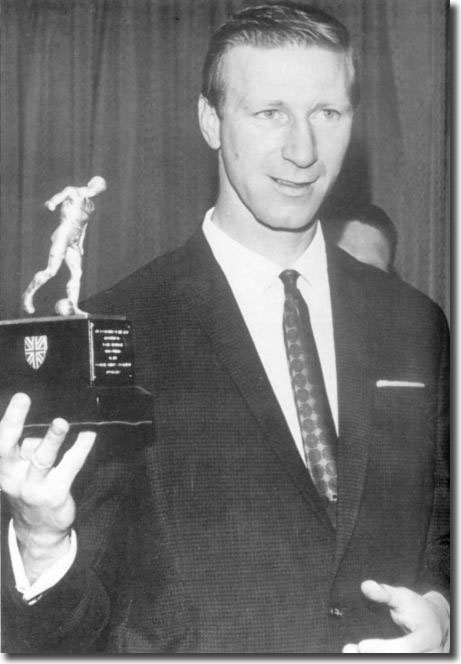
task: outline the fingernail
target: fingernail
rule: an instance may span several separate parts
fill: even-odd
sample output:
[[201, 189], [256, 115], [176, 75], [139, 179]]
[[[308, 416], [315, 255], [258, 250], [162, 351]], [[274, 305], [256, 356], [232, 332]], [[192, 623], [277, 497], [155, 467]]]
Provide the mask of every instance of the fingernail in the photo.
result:
[[10, 403], [16, 406], [24, 406], [29, 405], [31, 401], [29, 396], [28, 395], [24, 393], [19, 392], [14, 394], [12, 398]]
[[69, 423], [64, 419], [62, 418], [55, 418], [52, 422], [51, 427], [54, 433], [58, 435], [67, 433], [70, 427]]

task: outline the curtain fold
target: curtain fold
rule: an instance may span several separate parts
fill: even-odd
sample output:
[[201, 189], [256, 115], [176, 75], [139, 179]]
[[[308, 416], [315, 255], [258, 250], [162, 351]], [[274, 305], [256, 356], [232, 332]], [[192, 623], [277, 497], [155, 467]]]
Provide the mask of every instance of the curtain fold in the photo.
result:
[[[195, 113], [202, 65], [210, 34], [231, 11], [251, 3], [237, 0], [5, 0], [1, 1], [1, 103], [0, 318], [19, 317], [21, 293], [35, 272], [46, 264], [51, 236], [59, 217], [43, 208], [45, 200], [68, 184], [84, 184], [96, 173], [107, 178], [108, 190], [95, 199], [96, 208], [87, 232], [82, 295], [86, 296], [111, 285], [154, 257], [179, 245], [198, 226], [217, 192], [216, 156], [208, 150], [199, 132]], [[449, 228], [448, 211], [446, 36], [447, 6], [437, 0], [315, 0], [311, 3], [333, 13], [348, 26], [362, 58], [363, 102], [358, 113], [348, 167], [335, 190], [336, 203], [368, 199], [386, 209], [400, 231], [397, 266], [402, 277], [437, 300], [449, 312]], [[55, 300], [62, 296], [67, 275], [65, 268], [37, 294], [38, 314], [51, 314]]]

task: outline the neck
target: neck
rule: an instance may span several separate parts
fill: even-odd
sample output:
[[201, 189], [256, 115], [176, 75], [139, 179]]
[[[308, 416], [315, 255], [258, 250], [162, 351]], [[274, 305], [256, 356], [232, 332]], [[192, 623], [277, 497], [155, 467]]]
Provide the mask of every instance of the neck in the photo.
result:
[[299, 257], [303, 254], [314, 238], [317, 226], [315, 220], [306, 228], [299, 231], [275, 230], [254, 220], [250, 223], [240, 218], [236, 218], [222, 207], [220, 206], [218, 200], [212, 217], [213, 223], [230, 237], [249, 249], [258, 253], [283, 268], [290, 268]]

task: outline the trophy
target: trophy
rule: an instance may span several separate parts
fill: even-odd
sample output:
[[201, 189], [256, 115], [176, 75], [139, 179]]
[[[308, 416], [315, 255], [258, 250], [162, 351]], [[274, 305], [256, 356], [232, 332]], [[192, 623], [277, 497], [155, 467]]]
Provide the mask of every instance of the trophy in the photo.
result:
[[57, 273], [64, 261], [71, 274], [66, 286], [66, 297], [56, 301], [54, 316], [0, 321], [0, 351], [2, 359], [2, 373], [0, 379], [0, 407], [4, 410], [14, 392], [26, 392], [31, 398], [32, 402], [25, 428], [29, 436], [43, 434], [53, 418], [58, 416], [66, 419], [75, 431], [98, 428], [99, 449], [104, 441], [110, 445], [112, 452], [121, 445], [125, 448], [133, 441], [143, 440], [152, 423], [151, 394], [134, 383], [134, 361], [131, 323], [122, 316], [102, 316], [81, 311], [78, 304], [82, 271], [83, 244], [89, 218], [94, 209], [92, 198], [106, 189], [106, 182], [101, 176], [94, 176], [85, 187], [67, 187], [44, 204], [52, 212], [60, 205], [60, 223], [52, 235], [47, 266], [35, 274], [22, 296], [22, 305], [25, 312], [32, 315], [35, 311], [33, 300], [36, 291]]

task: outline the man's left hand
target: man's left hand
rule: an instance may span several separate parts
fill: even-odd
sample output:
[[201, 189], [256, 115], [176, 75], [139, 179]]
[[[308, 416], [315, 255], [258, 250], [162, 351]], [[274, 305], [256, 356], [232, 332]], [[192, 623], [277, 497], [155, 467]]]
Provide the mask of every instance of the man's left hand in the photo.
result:
[[442, 605], [435, 601], [430, 597], [433, 593], [423, 596], [407, 588], [391, 586], [368, 580], [361, 583], [361, 589], [366, 597], [376, 602], [388, 605], [392, 619], [405, 632], [404, 636], [393, 639], [367, 639], [355, 644], [349, 643], [344, 646], [343, 653], [448, 653], [446, 641], [449, 633], [449, 615]]

